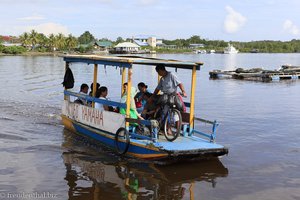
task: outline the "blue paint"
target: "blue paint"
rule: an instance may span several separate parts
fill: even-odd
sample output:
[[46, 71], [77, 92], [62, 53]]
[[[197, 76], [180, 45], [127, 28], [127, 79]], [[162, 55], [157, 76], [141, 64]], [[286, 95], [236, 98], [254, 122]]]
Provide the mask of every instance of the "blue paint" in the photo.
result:
[[80, 94], [80, 93], [73, 92], [66, 90], [64, 90], [64, 94], [67, 95], [81, 98], [82, 99], [86, 100], [90, 102], [95, 102], [100, 103], [106, 105], [113, 106], [121, 108], [126, 108], [126, 104], [125, 103], [121, 103], [113, 101], [101, 99], [89, 96], [89, 95]]
[[160, 145], [164, 148], [163, 149], [170, 151], [189, 151], [198, 150], [196, 151], [205, 150], [209, 150], [209, 149], [213, 150], [220, 149], [224, 148], [224, 146], [218, 144], [212, 143], [204, 139], [194, 136], [191, 136], [187, 137], [180, 137], [174, 141], [172, 142], [160, 142], [159, 145]]
[[133, 66], [130, 63], [126, 62], [115, 61], [99, 60], [94, 59], [90, 58], [71, 57], [64, 57], [64, 61], [66, 62], [79, 63], [94, 64], [98, 64], [111, 66], [115, 67], [116, 66], [121, 67], [130, 68]]
[[203, 63], [183, 62], [175, 60], [169, 60], [150, 58], [134, 56], [122, 56], [107, 58], [109, 57], [98, 57], [94, 56], [88, 57], [82, 57], [78, 56], [74, 57], [70, 56], [65, 56], [64, 59], [65, 62], [93, 64], [97, 64], [106, 65], [116, 67], [120, 67], [131, 68], [133, 63], [134, 64], [149, 65], [153, 68], [153, 65], [163, 64], [167, 67], [177, 68], [188, 69], [192, 70], [195, 66], [196, 70], [200, 70]]
[[[74, 123], [73, 124], [74, 128], [75, 126], [76, 131], [84, 135], [94, 139], [108, 146], [113, 149], [115, 149], [115, 142], [114, 137], [112, 138], [110, 138], [100, 134], [98, 134], [78, 124]], [[160, 154], [164, 152], [155, 151], [155, 150], [148, 149], [130, 144], [128, 151], [128, 152], [138, 154]], [[125, 144], [124, 142], [120, 142], [120, 146], [121, 148], [125, 148]], [[131, 138], [131, 142], [133, 142], [136, 140], [132, 139]], [[100, 132], [104, 132], [105, 131], [99, 130]]]
[[280, 80], [280, 77], [277, 75], [273, 75], [272, 77], [271, 75], [272, 81], [276, 81]]
[[298, 76], [297, 75], [293, 75], [292, 74], [291, 79], [294, 80], [298, 79]]
[[198, 131], [194, 129], [192, 132], [193, 133], [195, 133], [201, 135], [210, 139], [211, 139], [211, 134], [204, 133], [200, 131]]

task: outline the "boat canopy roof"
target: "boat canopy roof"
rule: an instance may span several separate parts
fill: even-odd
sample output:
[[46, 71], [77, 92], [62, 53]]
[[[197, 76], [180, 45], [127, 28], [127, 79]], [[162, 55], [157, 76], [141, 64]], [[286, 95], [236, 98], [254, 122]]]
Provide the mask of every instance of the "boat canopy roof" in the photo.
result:
[[167, 67], [175, 68], [188, 69], [193, 69], [194, 66], [196, 66], [196, 70], [200, 70], [200, 66], [204, 64], [203, 63], [197, 62], [191, 62], [174, 60], [166, 59], [154, 58], [150, 58], [138, 56], [109, 56], [89, 55], [67, 55], [63, 56], [64, 60], [64, 61], [71, 63], [74, 63], [79, 62], [77, 63], [98, 64], [114, 66], [130, 68], [132, 67], [132, 64], [147, 65], [159, 65], [159, 64], [163, 65]]

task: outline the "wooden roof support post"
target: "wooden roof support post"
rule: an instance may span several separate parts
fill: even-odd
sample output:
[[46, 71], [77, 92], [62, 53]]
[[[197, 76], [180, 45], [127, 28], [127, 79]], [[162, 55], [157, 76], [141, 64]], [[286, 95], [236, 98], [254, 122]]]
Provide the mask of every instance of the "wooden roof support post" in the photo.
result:
[[193, 182], [192, 182], [189, 188], [190, 196], [190, 200], [194, 200], [194, 187], [195, 183]]
[[124, 87], [124, 86], [126, 75], [125, 71], [126, 73], [126, 69], [124, 66], [122, 69], [122, 80], [121, 91], [121, 95], [123, 95]]
[[[96, 91], [97, 93], [96, 89], [97, 91], [97, 80], [98, 68], [98, 64], [94, 64], [94, 70], [93, 85], [93, 91], [92, 96], [95, 97], [96, 95]], [[95, 102], [92, 102], [92, 106], [94, 109], [95, 105]]]
[[[132, 65], [129, 69], [128, 67], [128, 71], [127, 84], [128, 84], [127, 87], [127, 92], [126, 107], [126, 117], [129, 118], [130, 118], [130, 114], [131, 102], [131, 94], [132, 78], [131, 80], [132, 72]], [[126, 122], [126, 128], [130, 127], [129, 126], [129, 122]]]
[[[64, 95], [64, 100], [70, 101], [70, 96], [66, 95]], [[69, 67], [69, 62], [66, 62], [65, 65], [65, 73]], [[65, 90], [67, 89], [65, 88], [64, 88]]]
[[190, 117], [189, 121], [190, 127], [190, 134], [191, 134], [194, 127], [194, 118], [195, 102], [195, 96], [196, 80], [196, 66], [194, 66], [192, 72], [191, 90], [190, 102], [191, 106], [190, 104]]

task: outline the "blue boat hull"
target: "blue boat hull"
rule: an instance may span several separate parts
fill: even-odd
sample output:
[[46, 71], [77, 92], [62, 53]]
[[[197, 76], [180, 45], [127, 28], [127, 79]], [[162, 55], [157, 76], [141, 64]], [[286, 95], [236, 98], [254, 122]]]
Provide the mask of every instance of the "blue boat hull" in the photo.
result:
[[[228, 153], [228, 149], [220, 145], [218, 145], [201, 140], [196, 137], [192, 137], [186, 138], [182, 137], [182, 141], [174, 142], [165, 142], [149, 143], [149, 141], [146, 143], [135, 139], [131, 139], [129, 147], [126, 155], [141, 159], [162, 160], [166, 161], [175, 162], [182, 160], [189, 160], [200, 159], [210, 157], [217, 157]], [[113, 133], [111, 133], [91, 127], [75, 121], [69, 118], [62, 114], [62, 120], [65, 127], [70, 130], [81, 135], [91, 138], [112, 149], [116, 149], [115, 136]], [[120, 148], [124, 148], [126, 144], [121, 140], [119, 144]]]

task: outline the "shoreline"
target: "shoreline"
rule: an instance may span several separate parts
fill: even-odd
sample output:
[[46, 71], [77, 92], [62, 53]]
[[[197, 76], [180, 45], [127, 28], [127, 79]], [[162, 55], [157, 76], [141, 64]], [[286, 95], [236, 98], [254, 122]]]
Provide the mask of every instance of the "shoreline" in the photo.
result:
[[[10, 54], [0, 53], [0, 56], [60, 56], [70, 54], [71, 53], [56, 52], [24, 52], [26, 53], [16, 54]], [[82, 55], [110, 55], [108, 56], [121, 55], [119, 54], [103, 54], [85, 53], [77, 53], [73, 52], [71, 54]], [[155, 53], [158, 54], [194, 54], [191, 52], [161, 52], [159, 53]], [[123, 54], [126, 55], [136, 55], [134, 54]], [[154, 55], [152, 54], [147, 54], [148, 55]], [[142, 54], [142, 55], [146, 55], [146, 54]]]
[[[24, 52], [26, 53], [16, 54], [10, 54], [0, 53], [0, 56], [51, 56], [56, 57], [66, 55], [71, 53], [57, 52]], [[160, 52], [158, 53], [154, 53], [157, 54], [196, 54], [192, 52]], [[74, 53], [74, 52], [71, 54], [82, 55], [103, 55], [103, 54], [85, 53], [84, 54], [80, 53]], [[289, 53], [260, 53], [263, 54], [297, 54], [297, 52], [291, 52]], [[119, 54], [104, 54], [107, 55], [112, 56], [117, 55], [121, 55]], [[247, 52], [241, 52], [238, 54], [248, 54]], [[134, 54], [123, 54], [126, 55], [136, 55]], [[148, 55], [154, 55], [152, 54], [147, 54]], [[249, 54], [253, 54], [254, 53], [249, 53]], [[142, 55], [146, 55], [146, 54], [142, 54]], [[217, 54], [219, 54], [218, 52]]]
[[24, 52], [26, 53], [16, 54], [10, 54], [0, 53], [0, 56], [59, 56], [64, 54], [61, 52]]

